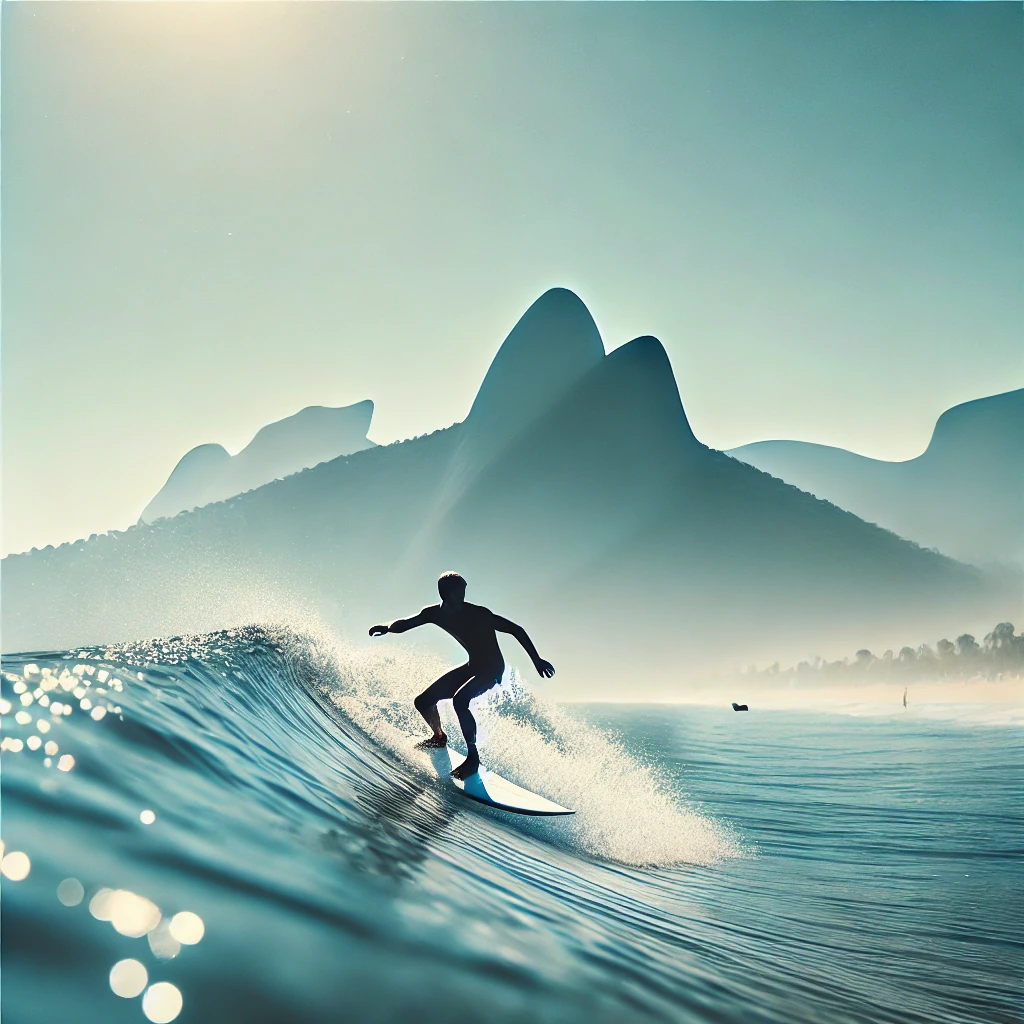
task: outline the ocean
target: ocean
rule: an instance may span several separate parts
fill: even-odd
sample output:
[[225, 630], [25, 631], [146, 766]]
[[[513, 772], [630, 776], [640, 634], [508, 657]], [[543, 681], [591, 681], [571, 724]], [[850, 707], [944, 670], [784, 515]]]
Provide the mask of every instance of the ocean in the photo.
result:
[[644, 1022], [1020, 1022], [1024, 936], [1024, 744], [1019, 726], [906, 713], [870, 715], [678, 705], [560, 704], [532, 692], [513, 675], [477, 705], [484, 762], [514, 781], [577, 810], [572, 818], [526, 819], [473, 804], [439, 780], [413, 740], [426, 734], [410, 698], [446, 666], [410, 647], [348, 646], [325, 635], [256, 627], [140, 644], [3, 658], [2, 859], [2, 1011], [5, 1024], [181, 1022]]

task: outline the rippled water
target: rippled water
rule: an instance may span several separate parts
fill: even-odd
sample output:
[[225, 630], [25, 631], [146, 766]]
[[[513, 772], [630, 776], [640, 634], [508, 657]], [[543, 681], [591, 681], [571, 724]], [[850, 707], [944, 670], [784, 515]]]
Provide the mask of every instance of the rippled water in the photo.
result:
[[318, 638], [256, 628], [137, 647], [4, 658], [3, 784], [3, 1011], [5, 1023], [169, 1020], [180, 995], [180, 1021], [645, 1021], [1018, 1021], [1021, 1012], [1022, 746], [1019, 730], [903, 716], [885, 719], [667, 706], [556, 706], [535, 699], [511, 681], [481, 713], [484, 760], [518, 782], [579, 810], [570, 819], [526, 819], [476, 806], [439, 782], [411, 742], [419, 728], [409, 699], [439, 668], [432, 657], [349, 648]]

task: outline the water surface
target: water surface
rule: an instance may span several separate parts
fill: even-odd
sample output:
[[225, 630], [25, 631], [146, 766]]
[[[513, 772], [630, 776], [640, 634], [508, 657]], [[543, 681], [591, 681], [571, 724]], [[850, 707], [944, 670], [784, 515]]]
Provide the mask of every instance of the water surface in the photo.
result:
[[[819, 1022], [1020, 1021], [1023, 746], [1019, 730], [907, 716], [881, 718], [675, 706], [560, 706], [532, 698], [513, 682], [480, 712], [485, 760], [515, 781], [579, 810], [572, 819], [525, 819], [479, 807], [440, 783], [411, 741], [420, 730], [409, 700], [439, 667], [430, 656], [359, 649], [283, 631], [256, 628], [138, 646], [4, 658], [3, 839], [32, 860], [27, 878], [3, 882], [3, 1014], [7, 1023], [145, 1021], [141, 997], [120, 998], [110, 990], [109, 970], [126, 957], [145, 965], [149, 983], [170, 982], [182, 993], [181, 1021], [525, 1021]], [[104, 917], [101, 889], [125, 890], [155, 904], [159, 923], [144, 936], [121, 935]], [[182, 910], [200, 915], [206, 931], [194, 946], [168, 940], [168, 922]], [[66, 907], [56, 889], [67, 878], [80, 879], [85, 898]]]

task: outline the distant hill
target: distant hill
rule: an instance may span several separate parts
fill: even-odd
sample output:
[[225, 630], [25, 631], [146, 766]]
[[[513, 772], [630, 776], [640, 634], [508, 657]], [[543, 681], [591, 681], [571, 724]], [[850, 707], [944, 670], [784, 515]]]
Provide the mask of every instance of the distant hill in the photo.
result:
[[165, 484], [143, 511], [141, 519], [147, 523], [236, 495], [326, 461], [375, 446], [366, 436], [373, 415], [373, 402], [368, 400], [346, 407], [334, 408], [315, 406], [307, 407], [294, 415], [263, 427], [246, 447], [233, 457], [219, 444], [204, 444], [191, 450], [179, 461]]
[[729, 450], [728, 454], [918, 543], [975, 564], [1008, 563], [1024, 566], [1024, 393], [1023, 389], [960, 404], [944, 413], [937, 422], [929, 446], [921, 456], [904, 462], [887, 462], [863, 457], [842, 449], [796, 441], [764, 441]]
[[354, 453], [200, 510], [90, 541], [6, 559], [2, 570], [4, 648], [35, 649], [204, 630], [254, 618], [300, 621], [305, 608], [362, 642], [367, 628], [436, 600], [435, 578], [452, 567], [467, 575], [473, 599], [521, 620], [559, 669], [560, 693], [597, 696], [679, 692], [686, 674], [711, 668], [868, 643], [884, 647], [910, 636], [989, 624], [1018, 610], [1017, 591], [984, 573], [918, 547], [698, 442], [690, 429], [666, 352], [656, 338], [640, 337], [604, 356], [597, 329], [579, 298], [559, 288], [539, 298], [503, 343], [466, 421], [422, 438]]

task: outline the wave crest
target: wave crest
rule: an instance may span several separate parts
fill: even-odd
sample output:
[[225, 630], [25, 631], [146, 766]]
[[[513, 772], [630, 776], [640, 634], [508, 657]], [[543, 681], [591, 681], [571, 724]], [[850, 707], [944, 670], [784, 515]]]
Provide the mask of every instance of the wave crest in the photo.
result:
[[[626, 750], [620, 742], [565, 708], [530, 691], [512, 669], [499, 686], [473, 703], [479, 727], [478, 742], [484, 764], [518, 784], [577, 810], [577, 815], [556, 821], [516, 820], [516, 826], [579, 853], [632, 866], [666, 866], [685, 863], [707, 865], [738, 854], [738, 848], [720, 822], [683, 805], [684, 796], [665, 778]], [[410, 768], [434, 775], [428, 756], [414, 746], [425, 734], [425, 725], [413, 706], [413, 698], [449, 667], [440, 657], [403, 647], [373, 649], [346, 644], [328, 635], [295, 637], [313, 685], [358, 729]], [[441, 704], [442, 721], [450, 737], [462, 739], [449, 702]]]

